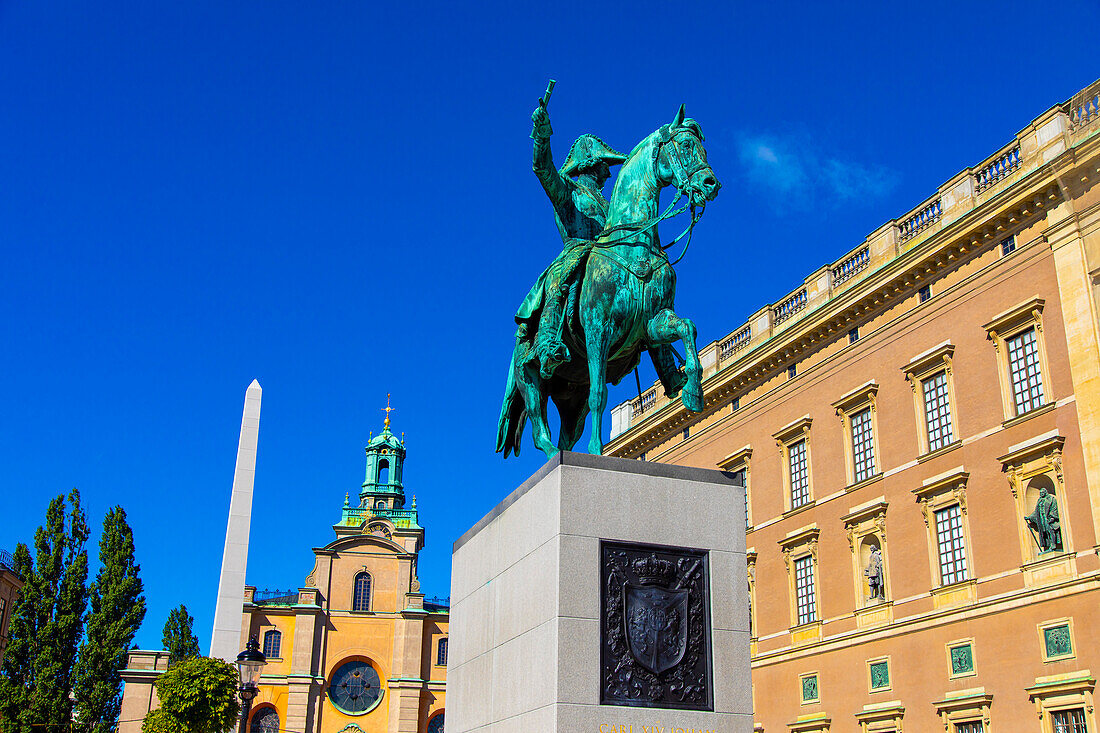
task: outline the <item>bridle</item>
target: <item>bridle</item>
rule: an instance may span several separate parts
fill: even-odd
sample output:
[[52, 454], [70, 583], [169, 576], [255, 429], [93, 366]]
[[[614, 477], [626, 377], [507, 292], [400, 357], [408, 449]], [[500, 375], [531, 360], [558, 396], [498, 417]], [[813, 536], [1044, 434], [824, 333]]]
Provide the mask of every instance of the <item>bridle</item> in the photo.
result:
[[[690, 195], [685, 193], [690, 186], [691, 177], [700, 171], [709, 167], [709, 163], [700, 159], [694, 160], [694, 166], [688, 171], [677, 145], [673, 145], [668, 156], [669, 166], [672, 171], [677, 195], [662, 214], [643, 224], [621, 224], [604, 228], [592, 246], [603, 248], [624, 242], [657, 226], [660, 222], [677, 216], [690, 208], [691, 220], [687, 228], [666, 245], [661, 245], [661, 250], [666, 251], [672, 247], [686, 235], [688, 239], [679, 257], [669, 265], [675, 265], [684, 257], [690, 244], [693, 229], [705, 210], [705, 205], [696, 212], [696, 206]], [[655, 176], [659, 178], [658, 171], [659, 161], [662, 148], [676, 141], [678, 137], [685, 134], [696, 140], [700, 139], [692, 128], [686, 126], [674, 128], [669, 124], [665, 124], [658, 131], [660, 138], [654, 148], [652, 158]], [[621, 230], [628, 230], [628, 234], [613, 240], [603, 240], [599, 238]], [[674, 210], [681, 197], [688, 195], [688, 203]]]

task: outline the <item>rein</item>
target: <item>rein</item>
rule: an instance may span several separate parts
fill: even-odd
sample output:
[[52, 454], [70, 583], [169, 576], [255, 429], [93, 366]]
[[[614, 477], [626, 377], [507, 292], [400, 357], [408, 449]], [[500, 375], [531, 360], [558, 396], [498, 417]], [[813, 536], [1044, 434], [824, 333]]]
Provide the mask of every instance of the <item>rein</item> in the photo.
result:
[[[691, 220], [686, 229], [665, 245], [660, 245], [661, 251], [666, 251], [672, 247], [687, 234], [688, 238], [680, 255], [670, 266], [679, 263], [686, 254], [691, 242], [694, 227], [705, 210], [705, 205], [696, 215], [696, 205], [690, 201], [678, 209], [672, 210], [684, 195], [684, 190], [689, 184], [691, 176], [708, 166], [704, 163], [698, 162], [690, 173], [686, 172], [683, 162], [678, 153], [669, 158], [670, 162], [675, 159], [673, 174], [677, 179], [677, 195], [662, 214], [645, 224], [621, 224], [611, 227], [605, 227], [599, 236], [607, 235], [620, 230], [631, 230], [618, 239], [608, 240], [597, 240], [592, 243], [594, 248], [606, 248], [626, 241], [655, 228], [660, 222], [676, 217], [691, 208]], [[676, 138], [674, 132], [664, 139], [657, 142], [653, 158], [655, 169], [662, 147]]]

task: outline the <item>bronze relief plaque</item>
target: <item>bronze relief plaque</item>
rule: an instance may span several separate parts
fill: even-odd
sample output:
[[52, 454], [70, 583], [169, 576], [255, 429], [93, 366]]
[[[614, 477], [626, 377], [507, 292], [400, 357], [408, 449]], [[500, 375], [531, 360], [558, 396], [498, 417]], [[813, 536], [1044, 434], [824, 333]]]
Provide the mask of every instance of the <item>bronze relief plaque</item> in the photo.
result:
[[601, 591], [601, 704], [713, 711], [712, 669], [709, 608], [709, 565], [707, 551], [675, 547], [602, 541], [600, 545]]

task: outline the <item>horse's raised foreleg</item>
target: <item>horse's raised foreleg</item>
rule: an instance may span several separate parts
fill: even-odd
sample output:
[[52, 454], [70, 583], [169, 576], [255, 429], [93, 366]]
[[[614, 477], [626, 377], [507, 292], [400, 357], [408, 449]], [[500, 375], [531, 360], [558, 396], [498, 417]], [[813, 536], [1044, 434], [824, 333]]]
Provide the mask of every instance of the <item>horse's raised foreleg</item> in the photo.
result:
[[656, 314], [647, 325], [647, 338], [649, 345], [653, 346], [671, 343], [678, 340], [683, 342], [686, 356], [685, 365], [686, 380], [681, 393], [681, 400], [685, 407], [694, 412], [701, 412], [703, 408], [703, 396], [701, 384], [702, 371], [696, 344], [697, 330], [691, 319], [681, 318], [669, 309], [664, 309]]
[[543, 452], [549, 458], [554, 456], [558, 451], [551, 438], [547, 418], [547, 396], [542, 393], [538, 361], [530, 361], [520, 368], [519, 386], [522, 391], [529, 419], [531, 423], [532, 437], [537, 448]]

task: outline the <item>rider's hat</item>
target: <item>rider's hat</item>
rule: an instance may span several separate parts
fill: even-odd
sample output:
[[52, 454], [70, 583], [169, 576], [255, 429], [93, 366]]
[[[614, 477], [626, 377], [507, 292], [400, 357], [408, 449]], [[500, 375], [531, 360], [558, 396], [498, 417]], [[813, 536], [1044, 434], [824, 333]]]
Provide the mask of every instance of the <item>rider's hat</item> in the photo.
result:
[[605, 161], [609, 166], [624, 163], [627, 156], [611, 148], [599, 138], [591, 134], [583, 134], [574, 142], [566, 159], [560, 169], [561, 174], [576, 176], [581, 172], [596, 165], [599, 160]]

